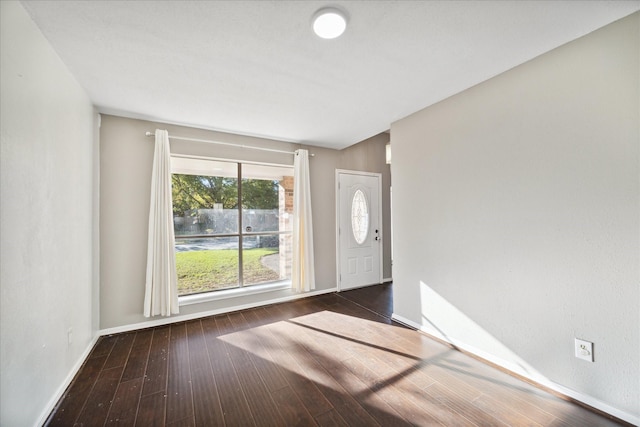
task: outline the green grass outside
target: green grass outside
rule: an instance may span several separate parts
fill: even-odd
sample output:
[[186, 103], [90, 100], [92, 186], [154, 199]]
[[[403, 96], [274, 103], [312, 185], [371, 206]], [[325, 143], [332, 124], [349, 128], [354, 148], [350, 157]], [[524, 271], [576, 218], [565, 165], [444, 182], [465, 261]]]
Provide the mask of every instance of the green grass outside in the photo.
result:
[[[176, 267], [178, 279], [178, 295], [184, 295], [237, 286], [238, 282], [238, 249], [224, 249], [222, 250], [209, 250], [180, 252], [176, 253]], [[261, 258], [278, 252], [277, 249], [254, 248], [256, 249], [244, 249], [243, 254], [243, 275], [245, 285], [277, 280], [280, 278], [278, 273], [261, 264]]]

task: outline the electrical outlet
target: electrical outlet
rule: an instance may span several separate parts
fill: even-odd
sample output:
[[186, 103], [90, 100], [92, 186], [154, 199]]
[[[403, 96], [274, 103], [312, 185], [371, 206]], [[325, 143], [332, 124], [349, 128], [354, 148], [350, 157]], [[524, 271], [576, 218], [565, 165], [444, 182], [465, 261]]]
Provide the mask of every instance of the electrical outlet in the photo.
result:
[[72, 341], [73, 333], [72, 328], [69, 328], [67, 332], [68, 338], [68, 345], [71, 345], [73, 340]]
[[575, 357], [581, 359], [585, 360], [589, 362], [594, 362], [593, 351], [593, 343], [581, 339], [575, 338]]

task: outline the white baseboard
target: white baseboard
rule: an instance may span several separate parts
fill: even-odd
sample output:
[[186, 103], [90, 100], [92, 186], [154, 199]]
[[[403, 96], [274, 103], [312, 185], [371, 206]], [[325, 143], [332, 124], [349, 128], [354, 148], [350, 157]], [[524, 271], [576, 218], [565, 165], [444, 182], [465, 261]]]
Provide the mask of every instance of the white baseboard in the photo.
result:
[[328, 293], [336, 292], [337, 288], [333, 288], [314, 291], [261, 301], [253, 303], [230, 306], [218, 309], [183, 315], [179, 315], [157, 319], [139, 323], [104, 329], [101, 330], [97, 333], [102, 336], [160, 326], [185, 321], [226, 313], [247, 309], [273, 304], [295, 300], [308, 297], [320, 295]]
[[34, 427], [43, 426], [47, 419], [52, 412], [59, 401], [85, 362], [96, 343], [100, 334], [96, 334], [87, 346], [71, 369], [61, 385], [58, 388], [45, 407]]
[[640, 417], [621, 410], [593, 397], [571, 389], [543, 377], [534, 377], [516, 369], [513, 369], [511, 364], [490, 354], [477, 349], [453, 338], [449, 337], [438, 336], [432, 333], [421, 325], [394, 313], [392, 313], [392, 319], [398, 322], [420, 331], [425, 334], [438, 340], [446, 342], [468, 353], [470, 353], [482, 359], [498, 366], [518, 376], [526, 378], [531, 381], [554, 391], [572, 399], [580, 402], [605, 413], [635, 425], [640, 425]]

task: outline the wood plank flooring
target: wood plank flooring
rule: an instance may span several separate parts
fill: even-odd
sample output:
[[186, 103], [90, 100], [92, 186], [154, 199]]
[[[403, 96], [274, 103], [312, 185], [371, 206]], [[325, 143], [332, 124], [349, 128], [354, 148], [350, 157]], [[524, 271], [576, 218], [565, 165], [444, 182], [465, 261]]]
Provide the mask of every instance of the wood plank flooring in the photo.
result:
[[258, 308], [126, 333], [102, 337], [47, 421], [46, 426], [104, 426], [108, 425], [147, 426], [463, 426], [612, 426], [621, 424], [593, 412], [560, 399], [390, 320], [391, 308], [391, 285], [387, 284]]

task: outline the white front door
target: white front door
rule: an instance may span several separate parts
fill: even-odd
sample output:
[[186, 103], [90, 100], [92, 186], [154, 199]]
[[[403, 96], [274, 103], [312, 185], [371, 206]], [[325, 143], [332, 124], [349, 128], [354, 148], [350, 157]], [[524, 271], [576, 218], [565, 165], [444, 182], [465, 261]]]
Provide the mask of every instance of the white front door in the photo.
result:
[[337, 232], [338, 252], [337, 258], [338, 264], [338, 290], [344, 290], [374, 284], [382, 283], [382, 265], [381, 261], [382, 251], [381, 208], [380, 204], [381, 196], [381, 174], [338, 170], [336, 174], [337, 187], [337, 206], [338, 228]]

